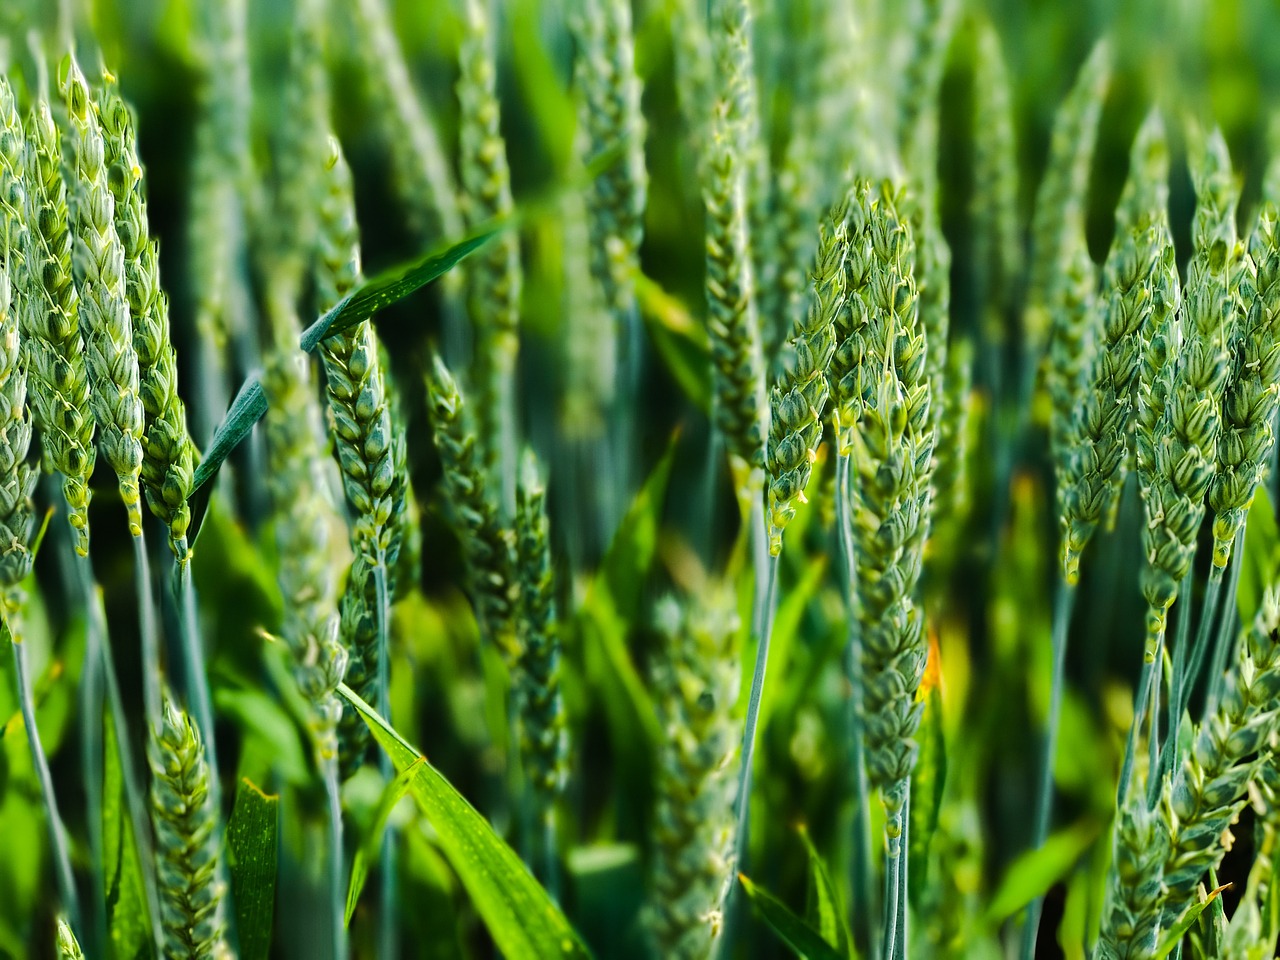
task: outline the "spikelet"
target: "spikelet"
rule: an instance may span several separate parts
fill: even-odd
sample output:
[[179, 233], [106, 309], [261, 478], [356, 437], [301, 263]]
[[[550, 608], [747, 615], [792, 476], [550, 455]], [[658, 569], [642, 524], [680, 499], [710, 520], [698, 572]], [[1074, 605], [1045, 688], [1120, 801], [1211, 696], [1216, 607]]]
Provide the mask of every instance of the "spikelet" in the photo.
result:
[[402, 51], [393, 31], [384, 0], [357, 0], [354, 12], [358, 48], [374, 117], [391, 160], [392, 182], [411, 233], [423, 248], [447, 238], [461, 237], [464, 222], [455, 200], [459, 193], [445, 152], [427, 107], [415, 90]]
[[740, 674], [737, 664], [737, 618], [732, 592], [724, 585], [711, 585], [684, 609], [671, 597], [663, 602], [657, 612], [658, 628], [668, 638], [668, 652], [656, 659], [654, 682], [656, 705], [664, 739], [659, 752], [656, 786], [658, 793], [653, 832], [652, 892], [647, 913], [648, 929], [657, 956], [693, 960], [710, 956], [721, 929], [721, 910], [734, 853], [732, 805], [740, 733], [730, 714], [737, 697]]
[[554, 815], [554, 803], [563, 790], [567, 774], [568, 733], [560, 685], [560, 629], [557, 617], [549, 528], [545, 505], [546, 495], [532, 451], [526, 450], [522, 460], [515, 521], [517, 570], [520, 587], [520, 708], [521, 754], [535, 799], [535, 821], [542, 824]]
[[919, 750], [913, 739], [922, 711], [915, 695], [923, 676], [927, 654], [922, 611], [913, 598], [920, 574], [931, 506], [930, 488], [934, 438], [929, 385], [925, 372], [926, 340], [917, 311], [912, 240], [908, 223], [901, 214], [902, 198], [886, 183], [874, 201], [867, 221], [876, 263], [868, 296], [869, 319], [864, 335], [866, 346], [859, 376], [865, 386], [864, 404], [854, 436], [854, 463], [856, 471], [854, 529], [863, 631], [864, 725], [869, 779], [881, 792], [891, 824], [904, 803], [905, 788]]
[[[504, 462], [508, 451], [514, 453], [514, 377], [518, 349], [522, 277], [518, 233], [507, 229], [489, 241], [469, 262], [467, 303], [477, 342], [478, 406], [482, 424], [482, 448], [487, 466], [500, 476], [503, 504], [509, 504], [508, 490], [514, 494], [515, 464]], [[499, 128], [500, 109], [496, 89], [496, 68], [485, 0], [463, 0], [464, 29], [459, 49], [460, 74], [458, 81], [460, 166], [467, 226], [472, 229], [494, 218], [509, 215], [513, 207], [506, 147]]]
[[67, 919], [63, 916], [59, 916], [57, 920], [56, 932], [57, 960], [84, 960], [84, 955]]
[[[1092, 50], [1055, 117], [1046, 172], [1037, 192], [1031, 231], [1032, 243], [1029, 286], [1024, 321], [1028, 355], [1038, 361], [1048, 340], [1050, 345], [1049, 365], [1073, 357], [1072, 344], [1083, 340], [1079, 328], [1091, 316], [1089, 309], [1064, 310], [1054, 290], [1074, 291], [1078, 287], [1069, 279], [1086, 268], [1087, 248], [1083, 241], [1089, 175], [1103, 102], [1110, 79], [1111, 51], [1106, 41], [1100, 41]], [[1096, 279], [1090, 279], [1088, 286], [1096, 285]]]
[[1064, 454], [1059, 462], [1058, 485], [1062, 532], [1062, 564], [1067, 584], [1078, 582], [1080, 557], [1099, 524], [1113, 511], [1127, 469], [1142, 363], [1150, 340], [1155, 301], [1152, 290], [1154, 271], [1168, 254], [1169, 241], [1162, 201], [1167, 160], [1158, 116], [1154, 115], [1134, 144], [1130, 175], [1117, 212], [1116, 234], [1105, 268], [1106, 306], [1101, 337], [1082, 411], [1077, 413]]
[[30, 290], [37, 279], [28, 276], [24, 252], [26, 237], [23, 165], [24, 137], [8, 82], [0, 76], [0, 585], [11, 588], [25, 578], [33, 564], [28, 544], [35, 516], [31, 496], [38, 475], [28, 461], [33, 421], [27, 405], [27, 370], [20, 358], [19, 315], [14, 299], [15, 286]]
[[510, 667], [520, 655], [515, 629], [515, 614], [519, 592], [514, 576], [515, 544], [512, 532], [500, 523], [495, 505], [487, 496], [485, 474], [477, 456], [475, 435], [467, 421], [465, 400], [454, 378], [441, 358], [433, 357], [433, 372], [427, 383], [429, 405], [435, 445], [441, 460], [447, 499], [455, 529], [466, 557], [473, 603], [483, 636], [501, 652]]
[[1256, 491], [1266, 471], [1275, 440], [1273, 429], [1280, 387], [1280, 229], [1276, 204], [1264, 202], [1240, 272], [1239, 301], [1233, 295], [1231, 307], [1239, 327], [1230, 346], [1230, 371], [1221, 406], [1222, 428], [1218, 438], [1216, 470], [1208, 500], [1214, 511], [1214, 572], [1224, 570], [1230, 558], [1233, 542], [1244, 523]]
[[185, 407], [179, 393], [176, 355], [170, 336], [169, 302], [160, 282], [158, 243], [150, 232], [142, 168], [138, 159], [134, 117], [110, 78], [105, 78], [98, 99], [109, 184], [114, 198], [115, 228], [123, 249], [126, 287], [139, 375], [139, 391], [144, 413], [141, 477], [149, 508], [169, 529], [172, 550], [180, 561], [187, 556], [186, 532], [191, 518], [187, 501], [193, 480], [194, 447], [188, 431]]
[[60, 84], [70, 123], [72, 183], [70, 195], [74, 242], [74, 270], [80, 301], [79, 324], [86, 347], [85, 363], [90, 385], [90, 401], [98, 427], [98, 441], [105, 459], [116, 473], [132, 536], [141, 536], [141, 511], [140, 478], [144, 413], [139, 391], [138, 359], [134, 348], [132, 320], [126, 296], [124, 254], [114, 223], [114, 196], [109, 186], [102, 133], [89, 87], [73, 57], [69, 53], [59, 66]]
[[644, 159], [645, 122], [640, 108], [641, 86], [635, 71], [631, 0], [586, 0], [574, 5], [570, 22], [578, 44], [574, 78], [580, 94], [579, 116], [585, 142], [582, 155], [587, 165], [612, 150], [621, 151], [621, 158], [591, 180], [587, 196], [591, 267], [616, 326], [622, 326], [633, 305], [633, 275], [638, 268], [638, 250], [642, 238], [647, 181]]
[[21, 359], [28, 371], [31, 409], [49, 462], [63, 475], [63, 490], [77, 554], [87, 556], [89, 544], [88, 506], [91, 495], [88, 483], [95, 462], [94, 425], [84, 347], [77, 319], [79, 304], [72, 276], [71, 236], [68, 224], [66, 187], [62, 178], [61, 142], [48, 103], [42, 100], [33, 107], [26, 125], [26, 219], [28, 226], [26, 259], [30, 290], [21, 309]]
[[218, 840], [216, 835], [217, 815], [210, 792], [210, 773], [199, 733], [186, 714], [166, 696], [161, 727], [153, 731], [148, 751], [153, 778], [151, 792], [151, 816], [156, 845], [156, 871], [161, 902], [164, 954], [168, 960], [220, 960], [231, 955], [223, 939], [225, 927], [223, 912], [225, 886], [220, 877]]
[[706, 259], [708, 322], [712, 358], [715, 421], [731, 453], [748, 465], [758, 465], [763, 457], [765, 398], [759, 320], [755, 312], [753, 270], [747, 231], [748, 179], [743, 145], [748, 136], [753, 98], [749, 34], [750, 14], [746, 0], [730, 0], [723, 5], [723, 18], [712, 33], [721, 91], [713, 112], [703, 191], [706, 214]]
[[870, 225], [873, 206], [872, 188], [867, 181], [859, 179], [854, 184], [845, 202], [846, 216], [845, 295], [844, 308], [837, 313], [834, 324], [836, 344], [828, 369], [828, 378], [833, 401], [833, 415], [839, 454], [846, 457], [852, 450], [853, 432], [868, 398], [867, 384], [862, 381], [867, 346], [865, 336], [870, 317], [871, 281], [877, 264]]
[[[389, 547], [394, 508], [404, 477], [395, 475], [393, 461], [396, 436], [392, 425], [376, 339], [368, 320], [323, 340], [321, 344], [335, 445], [346, 494], [353, 516], [353, 547], [371, 561], [379, 563]], [[326, 164], [325, 195], [319, 209], [319, 248], [314, 282], [321, 311], [331, 308], [358, 282], [360, 271], [360, 251], [349, 170], [336, 139], [330, 138]]]
[[804, 319], [797, 317], [791, 345], [795, 361], [771, 389], [771, 417], [766, 459], [768, 487], [769, 550], [775, 556], [781, 552], [783, 530], [795, 514], [795, 501], [805, 502], [805, 492], [823, 432], [823, 414], [829, 395], [827, 369], [835, 348], [834, 319], [844, 308], [844, 265], [847, 214], [842, 204], [833, 209], [819, 235], [817, 264], [814, 272], [812, 296]]
[[1196, 901], [1198, 887], [1208, 870], [1217, 867], [1230, 844], [1230, 828], [1244, 806], [1246, 788], [1257, 775], [1263, 759], [1271, 753], [1269, 744], [1280, 728], [1280, 597], [1271, 589], [1264, 597], [1253, 626], [1245, 635], [1227, 691], [1213, 715], [1194, 731], [1191, 748], [1172, 784], [1166, 782], [1159, 809], [1169, 841], [1163, 872], [1164, 894], [1161, 904], [1161, 924], [1168, 928]]

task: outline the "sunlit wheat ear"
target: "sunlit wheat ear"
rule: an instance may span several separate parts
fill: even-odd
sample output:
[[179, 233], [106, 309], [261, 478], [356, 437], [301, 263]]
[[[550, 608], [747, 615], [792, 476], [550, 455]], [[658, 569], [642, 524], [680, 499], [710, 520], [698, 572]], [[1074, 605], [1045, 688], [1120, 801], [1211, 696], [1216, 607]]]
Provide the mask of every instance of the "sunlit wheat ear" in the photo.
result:
[[863, 390], [862, 407], [853, 438], [853, 461], [856, 471], [854, 521], [863, 641], [862, 666], [865, 687], [864, 726], [869, 780], [881, 791], [891, 822], [904, 800], [903, 789], [919, 751], [913, 738], [921, 717], [915, 694], [923, 675], [927, 652], [922, 611], [914, 599], [929, 525], [934, 435], [929, 383], [925, 371], [925, 335], [917, 312], [912, 235], [901, 210], [901, 196], [886, 183], [872, 202], [867, 223], [875, 265], [867, 299], [869, 317], [863, 335], [865, 345], [858, 375]]
[[91, 494], [88, 483], [95, 462], [94, 425], [85, 353], [78, 320], [79, 303], [72, 275], [72, 240], [68, 222], [67, 189], [62, 176], [63, 161], [60, 136], [48, 104], [40, 100], [29, 114], [26, 125], [26, 289], [20, 314], [21, 358], [27, 369], [30, 405], [49, 463], [63, 475], [62, 485], [77, 554], [87, 556], [89, 544], [88, 507]]
[[[1135, 141], [1130, 176], [1117, 211], [1116, 232], [1104, 271], [1105, 306], [1098, 345], [1086, 389], [1064, 437], [1059, 438], [1058, 487], [1062, 534], [1061, 556], [1066, 583], [1077, 583], [1081, 555], [1098, 527], [1112, 515], [1128, 468], [1142, 369], [1153, 334], [1152, 321], [1157, 301], [1153, 284], [1169, 278], [1155, 273], [1158, 265], [1170, 263], [1170, 243], [1164, 206], [1167, 158], [1159, 116], [1153, 113]], [[1161, 288], [1161, 310], [1176, 308], [1176, 286]], [[1064, 380], [1057, 402], [1064, 405], [1068, 384]], [[1055, 344], [1053, 351], [1066, 347], [1064, 342]]]
[[828, 367], [835, 350], [834, 318], [844, 309], [847, 213], [842, 203], [832, 211], [819, 236], [817, 262], [813, 275], [811, 299], [804, 317], [797, 317], [790, 345], [793, 363], [772, 388], [770, 428], [766, 454], [770, 553], [776, 555], [781, 551], [783, 530], [794, 517], [796, 501], [803, 501], [823, 431], [823, 414], [829, 396]]
[[59, 67], [60, 84], [70, 126], [71, 153], [68, 158], [73, 177], [69, 190], [74, 238], [74, 275], [80, 298], [79, 325], [86, 348], [85, 364], [90, 384], [91, 407], [98, 426], [98, 442], [105, 459], [116, 474], [132, 535], [141, 536], [141, 496], [139, 486], [142, 461], [143, 406], [139, 393], [138, 359], [134, 347], [133, 325], [126, 295], [124, 252], [114, 224], [114, 196], [109, 185], [102, 132], [89, 87], [72, 55], [66, 56]]
[[166, 697], [162, 727], [153, 731], [148, 751], [153, 778], [151, 792], [151, 815], [156, 847], [156, 868], [161, 904], [165, 956], [187, 960], [220, 960], [231, 955], [223, 939], [225, 930], [224, 911], [225, 887], [221, 878], [219, 841], [217, 834], [217, 813], [210, 792], [210, 775], [199, 733], [185, 713]]
[[646, 915], [649, 934], [659, 956], [691, 959], [708, 957], [721, 929], [726, 878], [731, 876], [735, 842], [732, 808], [740, 731], [730, 712], [739, 692], [740, 670], [737, 663], [738, 625], [732, 591], [722, 584], [711, 584], [683, 604], [669, 597], [659, 605], [656, 624], [667, 645], [654, 668], [655, 701], [663, 735], [657, 762], [657, 799], [653, 831], [652, 893]]
[[11, 587], [25, 578], [33, 565], [28, 545], [34, 521], [34, 508], [30, 498], [38, 475], [29, 460], [33, 421], [27, 403], [27, 371], [20, 354], [19, 306], [16, 294], [29, 295], [34, 280], [27, 273], [25, 249], [27, 241], [23, 160], [24, 144], [23, 132], [8, 83], [0, 77], [0, 583]]
[[478, 455], [475, 433], [468, 419], [466, 402], [458, 385], [442, 359], [433, 357], [433, 371], [427, 382], [429, 409], [436, 449], [441, 460], [447, 504], [467, 562], [472, 601], [483, 636], [495, 645], [510, 665], [514, 665], [520, 654], [515, 628], [515, 614], [519, 592], [514, 575], [515, 541], [511, 530], [501, 524], [496, 506], [486, 488], [486, 475]]
[[139, 376], [139, 392], [144, 413], [144, 428], [141, 437], [141, 480], [151, 512], [168, 526], [172, 549], [179, 559], [186, 557], [190, 513], [187, 502], [192, 484], [194, 449], [188, 430], [185, 407], [179, 394], [176, 354], [170, 337], [169, 302], [160, 280], [158, 243], [150, 231], [143, 173], [137, 152], [134, 116], [112, 80], [104, 78], [97, 102], [103, 137], [108, 182], [114, 198], [115, 229], [123, 250], [126, 288]]
[[841, 455], [848, 455], [852, 449], [854, 429], [861, 415], [867, 396], [866, 386], [862, 382], [868, 345], [866, 335], [871, 316], [871, 284], [876, 262], [869, 225], [876, 201], [871, 183], [859, 178], [854, 184], [844, 202], [845, 215], [844, 300], [842, 309], [837, 312], [833, 326], [836, 342], [828, 368], [827, 376], [831, 392], [838, 450]]

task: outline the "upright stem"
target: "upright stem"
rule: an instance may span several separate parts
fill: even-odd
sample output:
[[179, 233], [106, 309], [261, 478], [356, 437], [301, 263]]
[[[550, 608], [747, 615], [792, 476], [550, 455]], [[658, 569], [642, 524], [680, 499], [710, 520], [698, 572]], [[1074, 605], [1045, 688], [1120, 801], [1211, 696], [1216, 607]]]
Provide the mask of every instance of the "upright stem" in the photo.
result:
[[[1212, 566], [1203, 601], [1194, 644], [1191, 648], [1189, 658], [1182, 676], [1175, 671], [1175, 689], [1178, 694], [1177, 715], [1179, 719], [1186, 708], [1196, 685], [1209, 649], [1209, 641], [1215, 624], [1222, 584], [1223, 570]], [[1189, 620], [1189, 600], [1187, 600], [1187, 616]]]
[[1132, 773], [1137, 751], [1137, 743], [1144, 720], [1156, 669], [1156, 664], [1162, 655], [1163, 643], [1163, 632], [1156, 639], [1155, 653], [1152, 659], [1145, 658], [1135, 698], [1134, 717], [1127, 737], [1117, 792], [1116, 809], [1121, 809], [1125, 803], [1132, 779]]
[[[1174, 662], [1168, 714], [1168, 729], [1156, 763], [1151, 766], [1148, 784], [1148, 802], [1153, 808], [1159, 798], [1160, 788], [1164, 775], [1172, 770], [1177, 752], [1178, 733], [1183, 715], [1197, 682], [1204, 651], [1201, 636], [1208, 633], [1206, 619], [1211, 624], [1217, 603], [1222, 578], [1215, 570], [1211, 573], [1202, 608], [1195, 647], [1191, 649], [1189, 662], [1182, 664], [1179, 652], [1188, 649], [1191, 617], [1191, 596], [1194, 574], [1189, 570], [1180, 588]], [[1152, 697], [1152, 711], [1158, 709], [1158, 682]], [[1152, 740], [1158, 738], [1153, 719]], [[1153, 760], [1157, 755], [1154, 744], [1152, 750]]]
[[[396, 922], [397, 875], [395, 831], [389, 822], [382, 838], [381, 861], [382, 892], [379, 915], [379, 956], [390, 958], [398, 955], [398, 942]], [[380, 548], [373, 570], [378, 608], [377, 613], [377, 638], [378, 658], [377, 677], [378, 711], [390, 721], [391, 716], [389, 694], [389, 624], [390, 608], [385, 557]], [[394, 775], [389, 757], [385, 751], [379, 751], [379, 765], [385, 781], [389, 782]]]
[[135, 584], [139, 617], [143, 697], [148, 733], [159, 728], [161, 721], [161, 661], [158, 632], [151, 588], [151, 579], [148, 555], [144, 535], [140, 533], [133, 540], [135, 563]]
[[89, 840], [93, 866], [92, 873], [94, 894], [93, 927], [94, 940], [101, 950], [106, 945], [107, 927], [105, 908], [103, 817], [103, 740], [102, 729], [103, 707], [103, 668], [106, 656], [100, 622], [94, 613], [92, 597], [94, 580], [90, 558], [76, 557], [75, 569], [85, 603], [86, 629], [85, 659], [81, 677], [80, 710], [82, 749], [82, 773], [86, 795]]
[[345, 874], [342, 815], [337, 757], [331, 757], [322, 762], [329, 813], [329, 847], [330, 853], [329, 870], [330, 919], [332, 925], [333, 953], [335, 960], [346, 960], [349, 953], [347, 931], [345, 921]]
[[18, 693], [23, 721], [47, 816], [59, 895], [73, 930], [80, 930], [80, 907], [72, 870], [65, 826], [59, 811], [48, 762], [39, 738], [36, 719], [32, 685], [23, 642], [10, 631], [9, 619], [6, 615], [4, 627], [10, 634], [16, 670]]
[[836, 522], [841, 555], [846, 574], [846, 605], [849, 621], [849, 636], [846, 651], [847, 670], [850, 686], [848, 721], [853, 812], [851, 895], [852, 926], [858, 949], [868, 956], [877, 954], [879, 936], [875, 921], [875, 890], [870, 812], [870, 792], [866, 770], [862, 725], [863, 697], [861, 663], [861, 634], [857, 611], [857, 572], [852, 533], [848, 487], [851, 463], [849, 455], [840, 455], [836, 462]]
[[86, 600], [90, 626], [102, 638], [103, 660], [103, 672], [106, 693], [113, 717], [125, 796], [130, 815], [130, 822], [138, 849], [147, 908], [156, 947], [159, 952], [162, 945], [163, 935], [152, 839], [152, 825], [146, 800], [134, 761], [123, 701], [110, 651], [109, 633], [107, 629], [101, 589], [90, 583]]
[[[1036, 808], [1031, 849], [1040, 849], [1047, 837], [1051, 819], [1053, 792], [1053, 773], [1062, 701], [1065, 683], [1065, 663], [1069, 629], [1076, 587], [1059, 575], [1056, 586], [1051, 642], [1052, 664], [1050, 700], [1036, 801]], [[1033, 960], [1043, 899], [1038, 897], [1029, 904], [1023, 931], [1021, 957], [1025, 960]]]
[[909, 877], [910, 837], [910, 818], [911, 800], [910, 779], [905, 782], [905, 797], [901, 817], [900, 855], [899, 859], [900, 877], [898, 886], [899, 902], [897, 910], [897, 930], [895, 937], [898, 946], [895, 960], [907, 960], [909, 944]]
[[220, 809], [218, 767], [211, 696], [206, 672], [191, 571], [190, 558], [177, 562], [176, 577], [177, 603], [181, 622], [183, 669], [188, 703], [202, 737], [210, 770], [210, 784], [213, 791], [215, 808]]
[[1243, 550], [1244, 532], [1243, 526], [1237, 534], [1232, 554], [1228, 566], [1228, 586], [1221, 609], [1218, 633], [1214, 650], [1205, 707], [1205, 717], [1215, 711], [1226, 691], [1226, 671], [1238, 624], [1237, 603], [1237, 593], [1242, 564], [1239, 556]]
[[738, 787], [736, 819], [737, 823], [735, 869], [743, 869], [746, 857], [752, 770], [757, 728], [767, 665], [772, 621], [772, 612], [776, 590], [778, 557], [770, 557], [768, 565], [768, 576], [755, 661], [744, 726]]
[[886, 796], [902, 794], [901, 804], [885, 825], [886, 856], [885, 871], [885, 932], [884, 960], [897, 960], [901, 954], [905, 920], [903, 916], [906, 880], [903, 863], [906, 858], [905, 846], [907, 831], [906, 825], [908, 815], [909, 779], [889, 787]]

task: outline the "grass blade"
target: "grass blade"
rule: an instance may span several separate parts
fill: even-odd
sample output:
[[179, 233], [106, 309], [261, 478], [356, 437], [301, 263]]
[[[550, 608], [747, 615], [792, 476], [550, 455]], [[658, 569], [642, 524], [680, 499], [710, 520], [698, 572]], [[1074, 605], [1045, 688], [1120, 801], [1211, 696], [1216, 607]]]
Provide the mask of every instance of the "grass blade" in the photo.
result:
[[777, 898], [748, 879], [745, 875], [739, 874], [739, 880], [747, 897], [757, 914], [774, 933], [803, 960], [846, 960], [846, 956], [825, 940], [822, 935]]
[[369, 865], [377, 860], [387, 822], [396, 805], [409, 791], [419, 761], [415, 761], [398, 774], [395, 779], [388, 783], [380, 799], [372, 826], [354, 856], [345, 906], [344, 924], [349, 925], [367, 879]]
[[271, 946], [277, 874], [279, 796], [265, 793], [245, 776], [238, 784], [233, 812], [227, 827], [226, 838], [229, 855], [229, 865], [241, 960], [265, 960]]
[[425, 758], [399, 735], [383, 718], [344, 684], [338, 690], [361, 715], [398, 769], [414, 769], [409, 789], [436, 832], [440, 848], [454, 868], [501, 953], [511, 960], [547, 960], [590, 957], [588, 950], [555, 903], [529, 872], [517, 855], [494, 831], [490, 825]]
[[113, 707], [109, 702], [104, 712], [103, 735], [104, 755], [103, 784], [103, 876], [106, 893], [107, 925], [111, 954], [121, 960], [152, 956], [153, 943], [142, 863], [126, 799], [124, 770]]

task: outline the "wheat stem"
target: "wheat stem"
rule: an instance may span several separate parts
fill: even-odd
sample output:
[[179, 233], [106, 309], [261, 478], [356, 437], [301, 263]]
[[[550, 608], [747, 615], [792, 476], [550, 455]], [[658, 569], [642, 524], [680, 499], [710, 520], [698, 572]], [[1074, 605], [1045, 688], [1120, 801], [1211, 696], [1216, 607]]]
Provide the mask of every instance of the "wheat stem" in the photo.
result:
[[144, 709], [148, 730], [155, 729], [161, 721], [161, 682], [162, 672], [159, 639], [151, 588], [150, 568], [144, 533], [132, 538], [134, 553], [134, 572], [136, 595], [140, 622], [139, 626], [142, 664]]
[[[1064, 691], [1066, 650], [1072, 613], [1076, 592], [1076, 587], [1059, 574], [1056, 583], [1051, 644], [1052, 663], [1049, 706], [1036, 797], [1035, 818], [1030, 849], [1041, 849], [1047, 837], [1051, 820], [1053, 791], [1053, 772], [1059, 729], [1061, 706]], [[1023, 929], [1021, 953], [1023, 960], [1030, 960], [1034, 955], [1043, 898], [1038, 896], [1029, 906]]]
[[56, 880], [63, 909], [68, 915], [73, 927], [80, 928], [80, 905], [74, 882], [65, 825], [60, 814], [48, 761], [40, 741], [36, 720], [33, 692], [25, 648], [21, 638], [13, 634], [10, 625], [10, 616], [6, 613], [3, 617], [3, 627], [11, 642], [16, 671], [18, 693], [23, 721], [48, 820]]
[[195, 592], [190, 563], [176, 561], [175, 580], [176, 605], [179, 612], [182, 664], [187, 696], [204, 748], [210, 773], [210, 788], [214, 798], [214, 808], [218, 809], [219, 785], [217, 755], [215, 746], [213, 712], [208, 681], [204, 666], [204, 653], [200, 634]]
[[328, 874], [330, 919], [335, 960], [346, 960], [349, 954], [348, 938], [345, 918], [346, 876], [343, 851], [343, 826], [338, 763], [336, 755], [322, 762], [324, 783], [328, 810], [329, 850]]
[[104, 637], [92, 603], [93, 577], [91, 562], [85, 554], [74, 559], [73, 566], [85, 602], [86, 626], [85, 652], [80, 685], [81, 769], [85, 788], [89, 843], [92, 860], [92, 876], [95, 896], [91, 946], [106, 944], [106, 932], [103, 840], [102, 836], [103, 780], [102, 756], [104, 748], [102, 730], [103, 702], [103, 670], [107, 655], [104, 650]]
[[842, 561], [845, 569], [846, 595], [849, 623], [846, 655], [847, 673], [850, 685], [848, 730], [850, 738], [849, 759], [851, 770], [853, 812], [853, 848], [851, 882], [851, 912], [853, 933], [859, 949], [871, 956], [878, 955], [879, 932], [875, 927], [875, 891], [870, 814], [870, 792], [866, 770], [862, 723], [863, 697], [861, 628], [856, 612], [857, 596], [857, 573], [853, 542], [849, 480], [851, 472], [850, 455], [838, 455], [836, 462], [836, 522]]
[[747, 852], [751, 782], [755, 742], [767, 665], [779, 566], [778, 558], [775, 554], [769, 558], [767, 565], [767, 579], [760, 625], [757, 635], [758, 641], [744, 725], [736, 803], [736, 850], [733, 869], [741, 871], [745, 866]]
[[1237, 593], [1243, 562], [1240, 558], [1245, 532], [1243, 527], [1236, 532], [1236, 541], [1231, 557], [1228, 583], [1219, 614], [1219, 625], [1209, 677], [1209, 685], [1205, 703], [1204, 716], [1209, 717], [1217, 710], [1226, 691], [1227, 677], [1227, 664], [1230, 657], [1238, 626], [1237, 603]]

